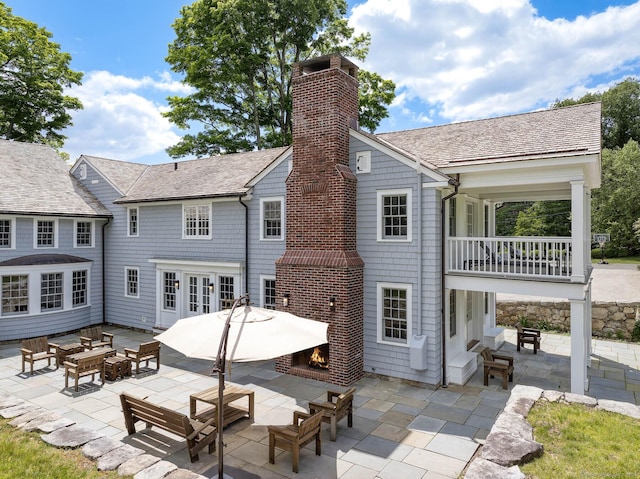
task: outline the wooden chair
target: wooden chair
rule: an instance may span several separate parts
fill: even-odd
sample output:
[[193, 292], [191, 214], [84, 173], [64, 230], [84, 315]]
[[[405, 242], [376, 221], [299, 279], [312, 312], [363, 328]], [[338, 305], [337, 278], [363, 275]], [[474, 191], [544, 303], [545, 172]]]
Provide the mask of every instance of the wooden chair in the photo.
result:
[[348, 419], [348, 427], [352, 427], [353, 423], [353, 398], [356, 388], [353, 387], [342, 393], [331, 391], [327, 391], [327, 400], [324, 402], [309, 402], [310, 413], [313, 414], [318, 411], [323, 411], [323, 422], [330, 423], [330, 440], [335, 442], [337, 431], [337, 422], [346, 416]]
[[103, 332], [101, 326], [95, 326], [93, 327], [81, 329], [80, 334], [80, 343], [87, 349], [93, 349], [93, 348], [106, 346], [112, 348], [113, 346], [113, 334], [109, 333]]
[[523, 327], [522, 325], [517, 325], [517, 351], [519, 352], [522, 346], [526, 344], [532, 344], [534, 354], [537, 354], [538, 349], [540, 349], [541, 331], [537, 329]]
[[25, 363], [30, 363], [30, 375], [34, 374], [33, 366], [34, 362], [47, 359], [48, 363], [48, 366], [51, 366], [51, 359], [56, 357], [56, 368], [58, 368], [57, 355], [57, 351], [58, 345], [53, 343], [49, 343], [47, 336], [45, 336], [23, 340], [21, 344], [22, 364], [22, 372], [25, 372]]
[[308, 414], [297, 411], [294, 411], [293, 420], [293, 424], [286, 426], [268, 426], [269, 442], [269, 462], [275, 465], [275, 447], [292, 452], [292, 468], [293, 472], [297, 473], [299, 468], [299, 463], [300, 449], [310, 442], [315, 439], [315, 454], [321, 456], [321, 440], [320, 435], [321, 423], [323, 416], [323, 412], [319, 411], [314, 414]]
[[146, 361], [146, 367], [149, 367], [149, 360], [155, 359], [156, 363], [156, 369], [159, 370], [160, 364], [160, 341], [151, 341], [140, 344], [138, 350], [128, 348], [124, 348], [125, 357], [136, 363], [136, 374], [139, 374], [140, 362]]
[[507, 378], [509, 382], [513, 382], [513, 374], [514, 368], [513, 363], [514, 359], [510, 356], [496, 354], [487, 347], [480, 352], [484, 363], [484, 385], [488, 387], [488, 380], [489, 376], [493, 377], [498, 375], [502, 375], [502, 385], [503, 389], [507, 389]]

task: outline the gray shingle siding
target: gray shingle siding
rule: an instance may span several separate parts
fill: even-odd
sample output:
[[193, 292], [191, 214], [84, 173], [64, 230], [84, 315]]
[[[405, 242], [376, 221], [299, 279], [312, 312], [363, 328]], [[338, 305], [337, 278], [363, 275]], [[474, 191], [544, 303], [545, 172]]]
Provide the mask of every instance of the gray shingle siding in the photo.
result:
[[[357, 248], [364, 261], [364, 347], [365, 371], [433, 384], [437, 384], [439, 377], [439, 340], [436, 334], [440, 319], [439, 274], [439, 250], [440, 240], [439, 193], [433, 189], [422, 189], [422, 229], [423, 251], [422, 291], [418, 291], [419, 258], [418, 229], [419, 223], [417, 189], [430, 180], [422, 175], [418, 178], [416, 170], [352, 138], [350, 147], [351, 167], [355, 172], [355, 153], [361, 151], [371, 151], [371, 172], [358, 174], [357, 213]], [[423, 372], [409, 368], [409, 347], [378, 343], [377, 339], [378, 329], [378, 286], [380, 282], [411, 284], [412, 294], [412, 328], [415, 335], [420, 328], [422, 334], [427, 334], [429, 368]], [[410, 189], [412, 200], [412, 242], [386, 242], [377, 240], [377, 227], [379, 220], [377, 206], [377, 194], [379, 190]], [[422, 314], [418, 317], [418, 301], [422, 301]]]
[[[284, 238], [280, 241], [269, 241], [261, 240], [261, 198], [282, 197], [283, 203], [283, 218], [285, 206], [284, 200], [286, 189], [285, 182], [288, 175], [288, 161], [285, 159], [255, 186], [252, 193], [253, 199], [248, 202], [249, 208], [249, 259], [248, 264], [249, 290], [252, 303], [261, 306], [262, 291], [261, 276], [275, 276], [275, 261], [285, 252], [285, 242]], [[283, 220], [284, 230], [286, 232], [286, 216]]]

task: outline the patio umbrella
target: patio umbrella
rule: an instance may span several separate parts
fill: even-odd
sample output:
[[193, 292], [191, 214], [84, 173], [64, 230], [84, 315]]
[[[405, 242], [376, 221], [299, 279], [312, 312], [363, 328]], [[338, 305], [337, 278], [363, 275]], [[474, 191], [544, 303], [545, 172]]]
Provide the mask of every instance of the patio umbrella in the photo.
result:
[[[327, 342], [328, 324], [299, 317], [285, 312], [250, 306], [248, 296], [243, 296], [235, 300], [232, 309], [181, 319], [166, 331], [154, 337], [164, 344], [184, 354], [188, 357], [215, 361], [213, 372], [217, 372], [219, 379], [218, 404], [218, 426], [223, 424], [224, 369], [226, 361], [246, 362], [271, 359], [320, 345]], [[223, 474], [223, 446], [222, 427], [218, 427], [219, 450], [218, 471], [218, 478], [230, 477]]]

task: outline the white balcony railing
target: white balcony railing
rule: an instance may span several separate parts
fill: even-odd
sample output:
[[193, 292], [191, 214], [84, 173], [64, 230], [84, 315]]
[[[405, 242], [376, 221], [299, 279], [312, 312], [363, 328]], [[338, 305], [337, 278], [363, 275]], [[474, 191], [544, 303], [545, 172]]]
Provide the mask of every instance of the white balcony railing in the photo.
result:
[[469, 273], [503, 277], [508, 276], [523, 276], [543, 279], [569, 279], [571, 275], [571, 237], [450, 237], [448, 244], [447, 273]]

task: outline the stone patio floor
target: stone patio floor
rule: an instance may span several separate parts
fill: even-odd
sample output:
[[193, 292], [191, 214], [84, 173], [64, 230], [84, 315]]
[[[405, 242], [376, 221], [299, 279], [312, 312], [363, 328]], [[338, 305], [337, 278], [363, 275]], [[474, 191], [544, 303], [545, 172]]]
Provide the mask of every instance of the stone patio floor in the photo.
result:
[[[534, 356], [531, 349], [515, 352], [515, 330], [507, 330], [501, 351], [515, 357], [514, 381], [506, 391], [501, 388], [499, 379], [490, 379], [489, 387], [482, 384], [482, 371], [478, 370], [467, 384], [433, 390], [368, 375], [357, 383], [353, 428], [348, 428], [345, 419], [339, 423], [337, 442], [330, 442], [328, 425], [323, 425], [322, 454], [319, 458], [308, 445], [301, 455], [299, 474], [292, 473], [290, 454], [276, 449], [275, 465], [269, 465], [267, 425], [291, 423], [293, 410], [307, 410], [308, 401], [325, 398], [326, 390], [337, 388], [322, 382], [276, 373], [271, 361], [233, 365], [227, 382], [255, 390], [255, 417], [253, 421], [241, 420], [225, 429], [225, 467], [234, 468], [265, 478], [417, 479], [454, 478], [459, 476], [484, 440], [504, 406], [514, 385], [519, 384], [566, 392], [570, 390], [570, 336], [542, 332], [541, 352]], [[155, 428], [127, 436], [118, 394], [124, 391], [188, 415], [190, 393], [217, 386], [217, 378], [210, 376], [212, 364], [206, 361], [189, 359], [163, 345], [161, 353], [161, 367], [157, 373], [153, 362], [138, 375], [117, 381], [107, 381], [103, 387], [87, 378], [81, 378], [79, 391], [64, 388], [63, 369], [46, 368], [46, 362], [38, 362], [36, 374], [21, 373], [19, 343], [0, 344], [0, 392], [21, 398], [73, 420], [76, 424], [142, 449], [188, 470], [210, 477], [217, 473], [217, 454], [200, 453], [200, 460], [192, 464], [189, 460], [184, 441]], [[640, 345], [594, 339], [588, 396], [640, 404]], [[152, 339], [152, 334], [109, 326], [104, 329], [115, 334], [114, 346], [119, 350]], [[77, 334], [55, 337], [55, 342], [63, 344], [76, 342]]]

